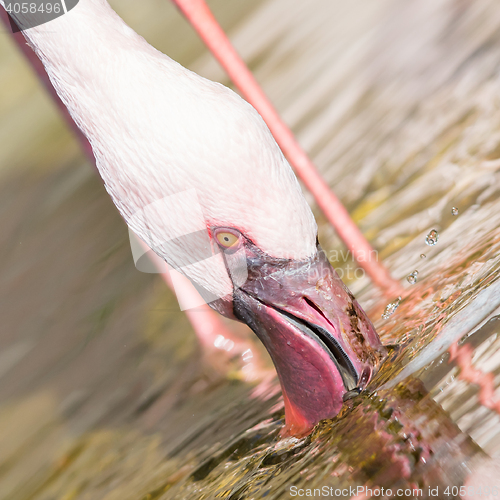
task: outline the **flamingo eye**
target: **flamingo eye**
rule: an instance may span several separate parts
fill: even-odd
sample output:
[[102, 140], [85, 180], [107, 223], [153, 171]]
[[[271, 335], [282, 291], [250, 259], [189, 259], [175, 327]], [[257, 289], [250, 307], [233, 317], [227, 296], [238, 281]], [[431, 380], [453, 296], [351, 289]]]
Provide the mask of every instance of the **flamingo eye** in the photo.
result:
[[213, 233], [218, 244], [224, 249], [229, 249], [234, 250], [238, 248], [240, 243], [242, 239], [241, 233], [239, 231], [228, 228], [217, 228]]
[[238, 243], [239, 242], [239, 238], [234, 234], [229, 232], [218, 232], [216, 235], [217, 240], [219, 244], [226, 248], [228, 248], [232, 247]]

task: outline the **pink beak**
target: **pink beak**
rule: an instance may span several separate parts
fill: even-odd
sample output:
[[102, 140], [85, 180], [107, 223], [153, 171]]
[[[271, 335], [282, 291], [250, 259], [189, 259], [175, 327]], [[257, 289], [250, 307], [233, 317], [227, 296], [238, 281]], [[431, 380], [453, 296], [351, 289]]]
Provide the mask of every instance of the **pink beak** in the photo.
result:
[[284, 398], [286, 423], [284, 434], [298, 436], [307, 434], [320, 420], [335, 417], [341, 409], [344, 399], [363, 390], [386, 353], [369, 319], [340, 279], [326, 258], [321, 248], [311, 261], [300, 262], [281, 260], [263, 261], [263, 255], [248, 254], [249, 275], [245, 284], [234, 292], [233, 300], [235, 316], [250, 326], [261, 340], [269, 352], [277, 370]]

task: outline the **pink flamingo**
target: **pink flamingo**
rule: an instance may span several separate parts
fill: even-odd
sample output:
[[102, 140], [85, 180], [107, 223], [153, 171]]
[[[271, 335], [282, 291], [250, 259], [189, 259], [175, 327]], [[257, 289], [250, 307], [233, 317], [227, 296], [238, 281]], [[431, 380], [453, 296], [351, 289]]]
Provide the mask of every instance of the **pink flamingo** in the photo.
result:
[[[363, 389], [386, 352], [368, 318], [335, 273], [318, 244], [316, 223], [288, 164], [260, 115], [248, 104], [225, 87], [197, 76], [151, 47], [116, 15], [104, 0], [81, 0], [74, 9], [49, 24], [24, 30], [24, 35], [42, 62], [56, 92], [91, 145], [101, 177], [113, 201], [131, 229], [165, 261], [189, 279], [213, 309], [230, 318], [244, 322], [254, 330], [272, 356], [281, 384], [285, 405], [286, 434], [301, 435], [308, 432], [319, 420], [337, 415], [345, 398]], [[272, 108], [266, 116], [281, 139], [284, 151], [298, 158], [299, 171], [307, 179], [309, 162], [280, 120], [273, 122]], [[339, 220], [345, 224], [344, 238], [360, 258], [370, 248], [342, 207]], [[329, 201], [322, 206], [340, 206], [314, 171], [307, 185]], [[394, 283], [383, 268], [370, 272], [379, 283], [389, 287]], [[178, 2], [191, 17], [196, 17], [192, 2]], [[28, 16], [15, 13], [15, 22], [30, 26]]]

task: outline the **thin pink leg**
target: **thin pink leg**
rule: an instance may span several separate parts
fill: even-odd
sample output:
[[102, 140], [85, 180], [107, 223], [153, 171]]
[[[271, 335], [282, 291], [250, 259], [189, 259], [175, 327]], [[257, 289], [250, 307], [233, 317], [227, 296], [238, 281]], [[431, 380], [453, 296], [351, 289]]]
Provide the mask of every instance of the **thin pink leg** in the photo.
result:
[[[210, 359], [213, 353], [219, 352], [219, 355], [214, 357], [214, 364], [222, 362], [227, 364], [228, 360], [237, 356], [241, 356], [243, 364], [241, 372], [246, 380], [260, 379], [269, 376], [264, 368], [265, 364], [260, 358], [254, 344], [249, 340], [242, 340], [226, 327], [217, 313], [210, 309], [208, 305], [204, 304], [192, 310], [186, 310], [185, 312], [203, 348], [204, 355]], [[76, 125], [71, 116], [54, 89], [41, 62], [28, 45], [21, 32], [12, 33], [8, 17], [4, 9], [0, 7], [0, 17], [8, 31], [35, 71], [37, 76], [53, 99], [67, 124], [75, 134], [88, 160], [95, 166], [95, 159], [90, 145], [87, 139]], [[172, 289], [172, 284], [168, 272], [159, 272], [167, 285]], [[197, 293], [194, 289], [193, 293]]]
[[353, 221], [345, 208], [323, 179], [315, 166], [297, 141], [288, 126], [284, 123], [244, 62], [238, 54], [211, 12], [205, 0], [172, 0], [185, 16], [217, 59], [246, 99], [256, 108], [266, 122], [277, 142], [300, 178], [312, 194], [323, 212], [360, 265], [376, 285], [392, 294], [401, 294], [401, 284], [391, 277], [387, 269], [377, 259], [377, 254]]

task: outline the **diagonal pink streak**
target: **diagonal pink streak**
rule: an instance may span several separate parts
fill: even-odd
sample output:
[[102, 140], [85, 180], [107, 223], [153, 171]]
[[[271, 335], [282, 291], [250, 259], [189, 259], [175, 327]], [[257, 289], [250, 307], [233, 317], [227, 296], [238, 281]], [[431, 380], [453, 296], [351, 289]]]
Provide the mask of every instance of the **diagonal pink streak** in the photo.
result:
[[471, 346], [467, 344], [460, 346], [455, 342], [449, 349], [450, 357], [449, 362], [454, 361], [459, 369], [458, 378], [462, 380], [479, 386], [479, 393], [478, 398], [481, 405], [500, 414], [500, 399], [495, 396], [495, 378], [493, 373], [485, 373], [474, 367], [472, 362], [473, 354], [473, 350]]
[[316, 202], [356, 260], [375, 284], [390, 294], [400, 295], [402, 290], [400, 283], [391, 277], [387, 269], [377, 259], [377, 253], [358, 228], [343, 205], [327, 184], [313, 163], [297, 141], [289, 128], [283, 121], [244, 62], [238, 54], [206, 4], [205, 0], [172, 0], [188, 20], [225, 70], [245, 98], [255, 107], [267, 124], [276, 141], [302, 181], [315, 198]]

